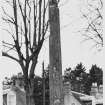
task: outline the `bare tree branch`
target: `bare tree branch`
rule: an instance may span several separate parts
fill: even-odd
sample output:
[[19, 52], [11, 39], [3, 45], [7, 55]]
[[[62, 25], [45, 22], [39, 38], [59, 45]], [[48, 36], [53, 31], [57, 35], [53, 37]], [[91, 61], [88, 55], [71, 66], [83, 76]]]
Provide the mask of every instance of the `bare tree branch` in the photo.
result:
[[16, 58], [4, 52], [2, 52], [2, 56], [5, 56], [14, 60], [18, 62], [20, 61]]
[[9, 15], [5, 10], [2, 6], [2, 9], [4, 14], [7, 18], [12, 20], [13, 22], [14, 20], [14, 18]]
[[[102, 19], [103, 21], [102, 13], [100, 12], [103, 6], [103, 4], [102, 0], [99, 0], [99, 3], [97, 0], [97, 5], [100, 5], [99, 7], [97, 6], [96, 7], [92, 5], [95, 5], [91, 3], [93, 2], [90, 0], [90, 4], [88, 1], [88, 0], [87, 1], [89, 7], [88, 8], [89, 11], [88, 14], [82, 13], [84, 18], [86, 18], [88, 24], [86, 30], [84, 30], [83, 36], [87, 37], [86, 38], [85, 40], [93, 40], [96, 44], [95, 45], [99, 44], [99, 46], [100, 44], [102, 48], [103, 46], [103, 34], [102, 31], [103, 33], [102, 29], [103, 31], [102, 26]], [[90, 15], [91, 13], [94, 14], [94, 17], [93, 17]], [[92, 10], [90, 8], [91, 6]]]
[[[46, 3], [46, 0], [31, 0], [33, 1], [26, 0], [22, 1], [18, 0], [11, 0], [13, 1], [11, 7], [12, 5], [12, 15], [10, 15], [6, 13], [4, 7], [3, 9], [5, 17], [2, 18], [4, 22], [8, 24], [9, 26], [10, 27], [6, 29], [7, 33], [8, 33], [12, 36], [13, 40], [12, 39], [10, 44], [8, 41], [8, 40], [4, 42], [3, 43], [3, 47], [6, 48], [3, 52], [2, 56], [8, 57], [18, 62], [20, 65], [23, 72], [25, 85], [26, 95], [26, 97], [30, 97], [26, 94], [30, 94], [27, 91], [28, 88], [29, 90], [32, 86], [32, 82], [31, 81], [34, 77], [34, 73], [37, 62], [38, 56], [39, 54], [45, 39], [45, 36], [47, 32], [48, 28], [49, 22], [47, 21], [46, 14], [47, 9], [49, 0]], [[13, 51], [14, 50], [15, 50], [18, 58], [16, 58], [12, 55]], [[8, 1], [7, 2], [8, 4]]]
[[40, 42], [41, 38], [41, 10], [42, 0], [39, 0], [39, 26], [38, 39], [38, 44]]

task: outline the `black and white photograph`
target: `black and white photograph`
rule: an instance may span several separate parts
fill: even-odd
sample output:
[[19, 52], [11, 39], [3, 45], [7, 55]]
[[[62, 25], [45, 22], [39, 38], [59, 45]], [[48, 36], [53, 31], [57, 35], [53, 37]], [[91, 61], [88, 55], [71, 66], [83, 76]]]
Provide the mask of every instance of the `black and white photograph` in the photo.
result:
[[0, 62], [0, 105], [104, 105], [103, 92], [104, 74], [105, 64], [104, 57], [105, 59], [104, 44], [104, 31], [103, 33], [104, 28], [103, 21], [104, 15], [103, 11], [104, 5], [104, 0], [0, 0]]

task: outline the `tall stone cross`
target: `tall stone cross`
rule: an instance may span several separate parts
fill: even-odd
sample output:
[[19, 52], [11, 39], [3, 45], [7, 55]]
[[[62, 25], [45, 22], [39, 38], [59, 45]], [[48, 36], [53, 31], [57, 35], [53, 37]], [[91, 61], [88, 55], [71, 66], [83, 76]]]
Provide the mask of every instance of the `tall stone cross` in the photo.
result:
[[61, 54], [61, 49], [60, 34], [60, 26], [59, 13], [59, 9], [57, 5], [57, 1], [55, 0], [49, 0], [49, 14], [50, 30], [49, 45], [49, 63], [50, 61], [49, 70], [50, 68], [49, 73], [49, 79], [50, 95], [50, 105], [62, 105], [64, 104], [63, 99], [63, 90], [62, 75], [62, 69]]

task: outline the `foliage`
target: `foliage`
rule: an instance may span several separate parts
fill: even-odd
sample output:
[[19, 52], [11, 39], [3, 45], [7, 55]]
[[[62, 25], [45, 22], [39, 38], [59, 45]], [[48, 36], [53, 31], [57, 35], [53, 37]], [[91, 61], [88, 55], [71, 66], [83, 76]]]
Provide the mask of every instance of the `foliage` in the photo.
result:
[[66, 69], [64, 78], [66, 82], [67, 81], [70, 81], [72, 90], [79, 92], [83, 92], [84, 89], [83, 89], [85, 81], [86, 81], [87, 77], [87, 73], [84, 71], [86, 70], [82, 63], [78, 63], [80, 64], [77, 64], [75, 68], [73, 69], [75, 70], [71, 70], [71, 68]]
[[91, 88], [93, 82], [97, 82], [98, 86], [101, 84], [104, 84], [102, 83], [103, 77], [103, 73], [101, 68], [97, 67], [97, 65], [92, 65], [92, 66], [89, 73], [87, 73], [85, 68], [82, 63], [79, 63], [79, 65], [78, 63], [74, 69], [73, 71], [71, 68], [66, 69], [64, 75], [64, 82], [65, 82], [69, 81], [71, 84], [71, 88], [73, 91], [82, 92], [80, 93], [90, 94]]
[[2, 84], [5, 85], [11, 85], [12, 82], [10, 78], [6, 77], [4, 78], [6, 79], [4, 79]]
[[81, 75], [81, 73], [84, 73], [86, 69], [85, 68], [81, 62], [78, 64], [77, 64], [74, 70], [75, 72], [75, 74], [77, 77]]
[[84, 83], [84, 93], [89, 95], [91, 90], [92, 82], [90, 76], [90, 74], [87, 74], [87, 77]]
[[95, 83], [96, 82], [98, 86], [102, 84], [103, 84], [103, 72], [101, 68], [96, 65], [92, 65], [91, 69], [90, 70], [90, 75], [91, 81]]

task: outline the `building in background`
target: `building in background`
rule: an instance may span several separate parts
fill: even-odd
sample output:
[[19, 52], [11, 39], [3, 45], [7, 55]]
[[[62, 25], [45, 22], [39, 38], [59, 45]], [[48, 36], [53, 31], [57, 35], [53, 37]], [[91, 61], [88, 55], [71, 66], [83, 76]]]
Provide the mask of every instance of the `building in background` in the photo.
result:
[[[93, 83], [91, 89], [90, 95], [83, 94], [79, 92], [71, 91], [71, 84], [69, 82], [65, 82], [64, 85], [64, 105], [103, 105], [103, 86], [101, 85], [98, 87], [96, 83]], [[21, 75], [19, 79], [19, 76], [18, 79], [15, 80], [15, 84], [13, 85], [14, 84], [10, 85], [6, 85], [6, 87], [4, 84], [3, 97], [3, 105], [26, 105], [25, 102], [26, 102], [25, 99], [25, 93], [23, 84], [24, 84], [22, 80]]]
[[25, 99], [26, 101], [26, 95], [24, 89], [23, 82], [21, 77], [18, 77], [17, 80], [16, 78], [14, 82], [16, 82], [11, 85], [4, 85], [3, 88], [3, 105], [26, 105], [25, 101], [26, 103]]
[[92, 85], [91, 90], [91, 91], [90, 95], [83, 94], [78, 92], [72, 91], [71, 92], [71, 87], [69, 82], [68, 82], [64, 84], [64, 91], [65, 89], [64, 94], [65, 92], [64, 99], [64, 105], [103, 105], [103, 87], [101, 84], [100, 87], [97, 87], [96, 83]]

